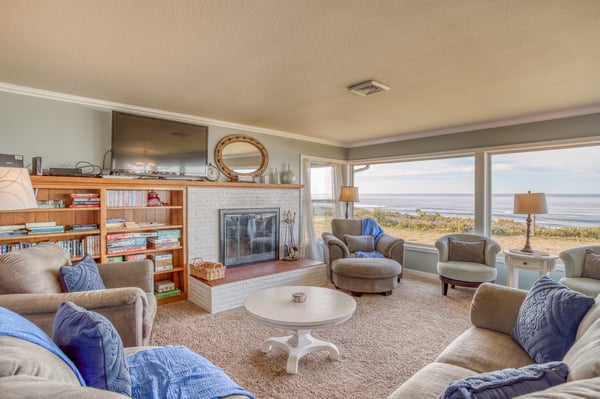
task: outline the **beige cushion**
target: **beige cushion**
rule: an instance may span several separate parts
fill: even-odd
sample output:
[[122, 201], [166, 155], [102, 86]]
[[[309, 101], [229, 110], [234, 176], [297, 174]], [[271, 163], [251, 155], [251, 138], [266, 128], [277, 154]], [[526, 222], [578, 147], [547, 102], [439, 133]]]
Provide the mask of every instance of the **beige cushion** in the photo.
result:
[[424, 367], [411, 377], [387, 398], [390, 399], [437, 399], [449, 383], [456, 380], [460, 380], [473, 375], [477, 374], [471, 370], [453, 365], [433, 362]]
[[2, 399], [35, 399], [44, 398], [77, 399], [124, 399], [128, 397], [109, 391], [92, 388], [70, 385], [56, 381], [37, 377], [22, 375], [16, 376], [6, 377], [0, 378], [0, 390]]
[[477, 241], [465, 241], [448, 238], [448, 261], [456, 261], [480, 263], [485, 263], [485, 249], [486, 241], [482, 239]]
[[582, 275], [584, 277], [600, 280], [600, 254], [597, 253], [587, 248], [584, 260]]
[[450, 262], [438, 262], [437, 269], [439, 275], [455, 280], [471, 282], [486, 282], [495, 281], [497, 274], [497, 269], [486, 265], [472, 262], [448, 261]]
[[600, 390], [600, 377], [596, 378], [576, 381], [558, 385], [548, 389], [534, 393], [520, 396], [514, 399], [598, 399]]
[[355, 252], [359, 251], [368, 252], [374, 251], [375, 247], [374, 238], [372, 235], [360, 235], [358, 236], [346, 234], [345, 237], [346, 243], [350, 252]]
[[600, 320], [596, 320], [578, 340], [573, 345], [565, 355], [563, 361], [569, 365], [570, 369], [568, 379], [571, 380], [578, 380], [596, 377], [600, 377]]
[[39, 293], [58, 293], [62, 292], [58, 274], [60, 266], [71, 264], [70, 259], [66, 251], [56, 244], [52, 243], [40, 243], [32, 247], [0, 255], [0, 294]]
[[402, 270], [401, 264], [389, 258], [341, 258], [333, 261], [331, 267], [332, 271], [336, 274], [356, 278], [371, 279], [390, 278], [398, 276]]
[[80, 386], [78, 378], [69, 366], [61, 359], [46, 349], [28, 341], [13, 337], [7, 336], [0, 336], [0, 377], [4, 377], [16, 375], [26, 375], [44, 378], [73, 385]]
[[518, 368], [535, 363], [522, 348], [514, 341], [510, 335], [486, 329], [472, 327], [451, 342], [438, 357], [436, 361], [470, 369], [478, 373], [488, 372], [506, 368]]

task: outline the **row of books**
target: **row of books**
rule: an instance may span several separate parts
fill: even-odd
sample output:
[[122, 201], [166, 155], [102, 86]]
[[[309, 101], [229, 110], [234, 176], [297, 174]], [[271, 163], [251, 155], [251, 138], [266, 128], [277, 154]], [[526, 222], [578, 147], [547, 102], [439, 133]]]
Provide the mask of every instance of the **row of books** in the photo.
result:
[[175, 289], [163, 292], [155, 292], [155, 295], [158, 300], [167, 298], [180, 295], [181, 294], [181, 290], [179, 288], [175, 288]]
[[71, 201], [70, 208], [100, 208], [100, 197], [98, 193], [70, 193]]
[[118, 190], [111, 190], [106, 192], [107, 197], [106, 199], [108, 207], [140, 207], [147, 206], [148, 192], [143, 190], [132, 191]]
[[180, 238], [181, 233], [179, 229], [168, 229], [164, 230], [158, 230], [134, 232], [128, 232], [110, 233], [106, 235], [107, 251], [107, 255], [115, 255], [146, 250], [147, 249], [168, 249], [181, 247]]
[[137, 261], [146, 259], [146, 255], [144, 254], [128, 254], [124, 255], [112, 256], [107, 258], [107, 262], [111, 263], [112, 262], [136, 261]]
[[58, 225], [52, 221], [47, 222], [35, 222], [18, 225], [12, 225], [0, 226], [0, 236], [21, 236], [31, 234], [42, 234], [61, 233], [67, 231], [89, 231], [98, 230], [99, 226], [96, 224], [75, 224], [70, 226]]
[[[82, 257], [86, 254], [90, 254], [97, 257], [100, 253], [100, 241], [99, 236], [87, 236], [81, 239], [63, 240], [51, 241], [61, 246], [68, 253], [70, 257]], [[4, 244], [0, 246], [0, 253], [5, 253], [17, 251], [36, 245], [36, 242], [18, 242], [16, 243]]]

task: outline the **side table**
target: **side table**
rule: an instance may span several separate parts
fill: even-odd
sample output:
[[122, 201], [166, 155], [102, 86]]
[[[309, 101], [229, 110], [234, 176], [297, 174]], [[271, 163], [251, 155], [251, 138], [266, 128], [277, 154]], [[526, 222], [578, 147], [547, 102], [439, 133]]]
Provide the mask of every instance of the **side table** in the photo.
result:
[[507, 286], [518, 288], [519, 278], [519, 270], [528, 270], [537, 271], [540, 277], [545, 275], [554, 270], [558, 256], [546, 254], [529, 254], [507, 250], [503, 252], [505, 256], [505, 263], [507, 270]]

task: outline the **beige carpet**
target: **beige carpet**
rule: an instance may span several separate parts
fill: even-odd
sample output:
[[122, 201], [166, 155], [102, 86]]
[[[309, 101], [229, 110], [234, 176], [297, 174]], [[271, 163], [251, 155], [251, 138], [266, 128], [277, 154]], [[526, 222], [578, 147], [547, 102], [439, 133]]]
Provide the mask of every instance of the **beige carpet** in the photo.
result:
[[406, 276], [391, 296], [365, 295], [356, 298], [357, 309], [353, 317], [342, 325], [313, 332], [315, 337], [333, 342], [340, 349], [340, 360], [330, 361], [325, 351], [311, 354], [300, 359], [298, 375], [287, 374], [285, 370], [287, 355], [281, 350], [274, 347], [268, 355], [258, 350], [262, 341], [270, 336], [284, 336], [287, 332], [265, 326], [249, 318], [241, 308], [213, 314], [206, 313], [187, 300], [159, 307], [152, 340], [153, 345], [185, 345], [218, 365], [239, 384], [262, 399], [289, 398], [315, 399], [320, 398], [386, 398], [398, 386], [423, 366], [433, 360], [449, 342], [470, 326], [468, 311], [473, 289], [451, 289], [448, 297], [442, 297], [439, 283], [413, 276]]

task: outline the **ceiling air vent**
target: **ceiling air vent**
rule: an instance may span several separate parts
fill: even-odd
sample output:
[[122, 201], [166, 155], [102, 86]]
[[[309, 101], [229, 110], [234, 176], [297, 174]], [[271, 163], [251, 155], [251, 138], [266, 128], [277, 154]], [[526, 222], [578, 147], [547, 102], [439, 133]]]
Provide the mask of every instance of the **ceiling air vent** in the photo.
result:
[[375, 94], [380, 92], [387, 91], [391, 88], [383, 84], [373, 80], [369, 80], [363, 82], [352, 85], [348, 87], [348, 90], [356, 94], [363, 96], [367, 96]]

